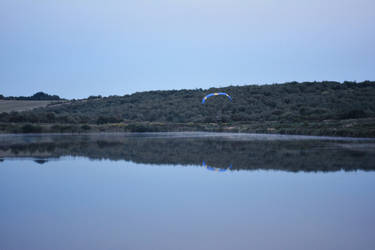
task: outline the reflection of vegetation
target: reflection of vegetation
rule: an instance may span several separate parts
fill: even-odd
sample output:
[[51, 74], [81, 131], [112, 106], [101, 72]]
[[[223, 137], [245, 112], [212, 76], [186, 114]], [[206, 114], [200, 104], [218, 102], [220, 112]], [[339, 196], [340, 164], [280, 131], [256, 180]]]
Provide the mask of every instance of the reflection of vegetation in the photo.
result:
[[227, 168], [223, 167], [223, 168], [218, 167], [214, 167], [207, 165], [203, 160], [202, 165], [202, 167], [206, 168], [207, 170], [214, 171], [218, 171], [222, 172], [232, 169], [232, 165], [228, 166]]
[[305, 140], [231, 140], [227, 138], [176, 138], [136, 136], [107, 135], [95, 136], [83, 135], [79, 136], [67, 136], [17, 137], [13, 138], [8, 142], [0, 141], [0, 157], [33, 157], [37, 159], [57, 158], [61, 156], [83, 156], [93, 159], [125, 160], [139, 163], [160, 164], [201, 165], [203, 161], [209, 166], [219, 168], [227, 168], [232, 164], [232, 170], [277, 169], [291, 171], [326, 171], [349, 170], [375, 170], [375, 158], [374, 149], [370, 147], [361, 147], [362, 142]]
[[43, 164], [47, 162], [48, 162], [48, 160], [42, 159], [36, 159], [33, 161], [39, 164]]

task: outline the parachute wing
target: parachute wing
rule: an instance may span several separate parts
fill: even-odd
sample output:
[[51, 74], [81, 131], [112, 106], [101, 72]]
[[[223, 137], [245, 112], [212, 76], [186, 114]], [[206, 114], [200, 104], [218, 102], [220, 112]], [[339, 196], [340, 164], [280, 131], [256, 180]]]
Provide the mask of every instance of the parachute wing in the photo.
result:
[[219, 93], [211, 93], [205, 96], [202, 100], [202, 104], [204, 104], [208, 98], [209, 98], [213, 96], [223, 95], [227, 97], [228, 97], [229, 100], [232, 101], [232, 99], [230, 95], [226, 93], [222, 92], [217, 92]]

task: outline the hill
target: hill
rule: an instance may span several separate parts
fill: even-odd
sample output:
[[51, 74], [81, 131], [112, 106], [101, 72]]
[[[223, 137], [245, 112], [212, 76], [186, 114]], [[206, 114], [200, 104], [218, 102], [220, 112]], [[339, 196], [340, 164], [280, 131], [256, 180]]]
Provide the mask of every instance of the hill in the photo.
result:
[[61, 100], [61, 98], [59, 96], [55, 95], [50, 95], [43, 92], [38, 92], [31, 96], [20, 96], [16, 97], [12, 96], [6, 97], [2, 95], [0, 95], [0, 100], [34, 100], [32, 101], [38, 100], [40, 101], [45, 100], [43, 101], [50, 100], [48, 101], [55, 100]]
[[66, 101], [55, 95], [50, 95], [43, 92], [38, 92], [31, 96], [10, 96], [6, 97], [0, 94], [0, 113], [5, 112], [5, 113], [26, 111], [35, 109], [36, 108], [41, 108], [61, 103]]
[[[19, 113], [0, 114], [0, 122], [7, 123], [22, 123], [29, 122], [33, 123], [66, 124], [90, 124], [94, 126], [117, 123], [125, 124], [138, 123], [147, 124], [145, 131], [149, 123], [168, 124], [214, 124], [221, 128], [225, 127], [238, 129], [242, 126], [242, 131], [269, 132], [281, 132], [284, 128], [286, 133], [303, 133], [328, 134], [324, 132], [315, 132], [319, 129], [323, 130], [327, 128], [341, 128], [352, 133], [340, 133], [336, 135], [355, 135], [359, 132], [371, 135], [375, 130], [374, 122], [375, 116], [375, 82], [366, 81], [358, 83], [354, 82], [305, 82], [301, 83], [293, 82], [281, 84], [264, 85], [232, 86], [221, 88], [202, 89], [140, 92], [131, 95], [103, 97], [99, 96], [81, 100], [74, 100], [66, 104], [47, 107]], [[201, 104], [202, 97], [210, 92], [227, 92], [233, 99], [232, 103], [222, 96], [211, 98], [207, 103]]]

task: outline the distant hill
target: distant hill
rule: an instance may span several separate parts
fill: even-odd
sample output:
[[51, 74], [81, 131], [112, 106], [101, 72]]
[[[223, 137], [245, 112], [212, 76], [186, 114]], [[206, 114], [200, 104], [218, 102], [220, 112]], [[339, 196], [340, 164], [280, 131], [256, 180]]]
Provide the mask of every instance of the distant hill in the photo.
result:
[[[336, 82], [308, 82], [300, 83], [294, 82], [282, 84], [264, 85], [232, 86], [221, 88], [186, 90], [157, 91], [141, 92], [130, 95], [91, 98], [82, 100], [73, 101], [63, 105], [53, 106], [17, 114], [23, 117], [8, 117], [0, 116], [0, 121], [11, 121], [34, 122], [36, 118], [41, 122], [50, 123], [92, 123], [99, 124], [132, 121], [165, 122], [183, 123], [196, 122], [216, 122], [219, 113], [221, 122], [232, 122], [277, 121], [286, 122], [336, 120], [375, 117], [375, 82], [366, 81], [361, 83], [349, 82], [340, 83]], [[222, 96], [210, 98], [205, 104], [201, 104], [202, 97], [210, 92], [225, 91], [233, 97], [232, 103]]]
[[0, 100], [36, 100], [40, 101], [45, 100], [43, 101], [50, 100], [48, 101], [55, 100], [61, 100], [61, 98], [57, 95], [50, 95], [43, 92], [38, 92], [33, 95], [28, 97], [22, 96], [15, 97], [13, 96], [5, 97], [2, 95], [0, 95]]

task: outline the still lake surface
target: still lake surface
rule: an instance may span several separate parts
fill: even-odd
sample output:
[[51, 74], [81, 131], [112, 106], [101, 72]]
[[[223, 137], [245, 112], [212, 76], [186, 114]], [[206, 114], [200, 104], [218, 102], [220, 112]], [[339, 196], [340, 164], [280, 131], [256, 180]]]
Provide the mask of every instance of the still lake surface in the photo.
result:
[[0, 250], [44, 249], [254, 249], [375, 249], [375, 140], [322, 137], [201, 133], [153, 133], [147, 134], [39, 135], [0, 135]]

